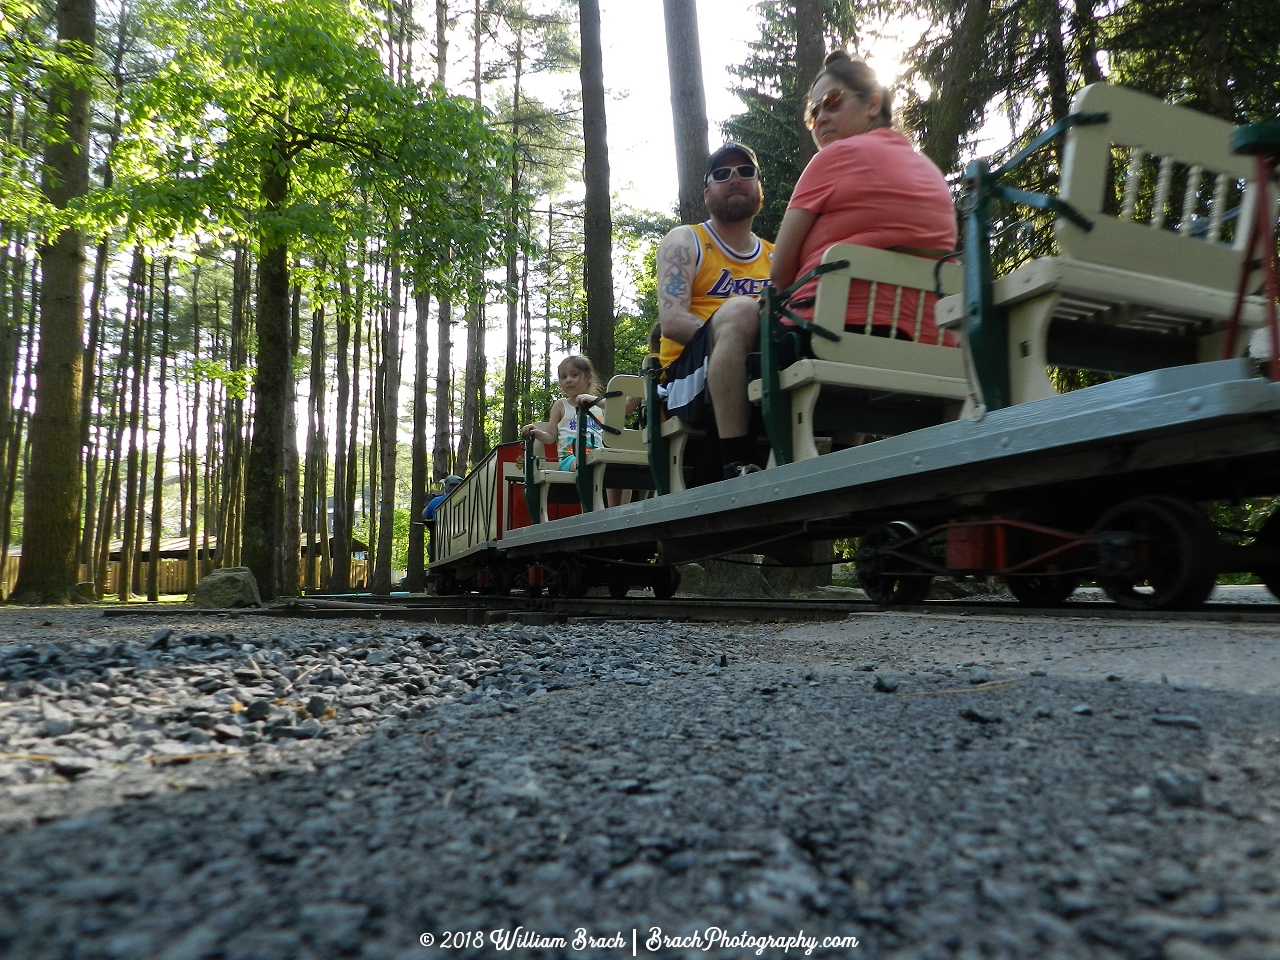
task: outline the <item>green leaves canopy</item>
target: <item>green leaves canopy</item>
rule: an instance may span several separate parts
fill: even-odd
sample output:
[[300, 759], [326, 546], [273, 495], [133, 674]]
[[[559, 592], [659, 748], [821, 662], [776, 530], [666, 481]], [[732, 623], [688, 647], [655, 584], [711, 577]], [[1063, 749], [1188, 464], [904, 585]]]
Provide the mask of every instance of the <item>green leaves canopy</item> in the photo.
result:
[[[123, 226], [136, 238], [165, 238], [182, 233], [305, 243], [314, 253], [333, 252], [368, 230], [372, 221], [391, 219], [391, 235], [416, 283], [446, 282], [436, 271], [440, 251], [450, 247], [463, 257], [485, 259], [494, 230], [493, 209], [486, 199], [501, 195], [501, 167], [506, 149], [490, 129], [483, 109], [438, 87], [390, 80], [380, 59], [375, 21], [362, 6], [334, 0], [309, 0], [306, 4], [273, 0], [180, 0], [159, 4], [145, 14], [157, 31], [156, 44], [169, 55], [164, 67], [133, 91], [127, 104], [125, 128], [115, 160], [117, 186], [100, 196], [95, 209], [103, 224]], [[289, 177], [287, 201], [269, 212], [260, 193], [264, 164]]]

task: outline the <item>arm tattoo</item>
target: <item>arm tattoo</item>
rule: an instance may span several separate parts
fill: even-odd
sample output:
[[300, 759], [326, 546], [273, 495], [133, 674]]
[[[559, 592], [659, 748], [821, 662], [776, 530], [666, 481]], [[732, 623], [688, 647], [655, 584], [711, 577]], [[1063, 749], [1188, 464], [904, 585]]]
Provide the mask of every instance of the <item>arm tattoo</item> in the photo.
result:
[[693, 261], [690, 251], [682, 246], [673, 246], [663, 257], [665, 265], [661, 280], [662, 306], [668, 309], [678, 309], [682, 307], [687, 310], [691, 294], [691, 280], [686, 271]]

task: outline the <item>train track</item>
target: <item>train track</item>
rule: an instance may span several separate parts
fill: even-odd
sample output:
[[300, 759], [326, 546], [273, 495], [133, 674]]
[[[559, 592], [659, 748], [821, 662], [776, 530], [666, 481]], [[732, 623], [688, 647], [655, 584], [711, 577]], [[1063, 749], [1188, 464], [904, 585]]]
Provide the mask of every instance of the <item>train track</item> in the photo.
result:
[[[377, 619], [386, 621], [452, 623], [477, 625], [508, 622], [544, 625], [571, 619], [662, 620], [709, 622], [794, 622], [835, 621], [854, 616], [893, 613], [994, 617], [1034, 617], [1052, 620], [1086, 619], [1150, 621], [1194, 621], [1267, 624], [1280, 622], [1280, 604], [1211, 603], [1196, 611], [1131, 611], [1103, 601], [1076, 601], [1055, 609], [1031, 609], [1010, 601], [937, 600], [910, 606], [889, 607], [864, 601], [811, 599], [797, 600], [675, 598], [663, 601], [645, 597], [571, 599], [478, 596], [424, 597], [374, 597], [366, 595], [345, 595], [341, 597], [310, 597], [282, 602], [263, 609], [235, 611], [241, 615], [329, 620], [346, 619]], [[189, 617], [205, 612], [186, 607], [129, 604], [105, 609], [103, 616]]]

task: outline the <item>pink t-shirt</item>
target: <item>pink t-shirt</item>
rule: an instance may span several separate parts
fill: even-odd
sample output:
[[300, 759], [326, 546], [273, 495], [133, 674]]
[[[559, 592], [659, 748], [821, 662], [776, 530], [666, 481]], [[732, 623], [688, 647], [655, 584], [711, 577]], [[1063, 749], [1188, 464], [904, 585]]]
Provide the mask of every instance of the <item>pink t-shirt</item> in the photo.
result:
[[[950, 251], [955, 248], [957, 237], [956, 218], [946, 181], [932, 160], [915, 151], [906, 137], [890, 128], [879, 128], [830, 144], [812, 158], [797, 182], [788, 206], [818, 214], [801, 247], [798, 277], [819, 264], [826, 249], [835, 243], [848, 243], [882, 249], [903, 248]], [[851, 284], [846, 327], [864, 330], [871, 284], [857, 281]], [[914, 337], [918, 299], [914, 292], [905, 290], [898, 308], [898, 329]], [[872, 326], [893, 326], [894, 296], [877, 296]], [[922, 343], [938, 342], [933, 315], [934, 296], [928, 293], [919, 338]], [[796, 298], [812, 297], [816, 288], [816, 280], [797, 291]], [[795, 311], [810, 319], [811, 306]]]

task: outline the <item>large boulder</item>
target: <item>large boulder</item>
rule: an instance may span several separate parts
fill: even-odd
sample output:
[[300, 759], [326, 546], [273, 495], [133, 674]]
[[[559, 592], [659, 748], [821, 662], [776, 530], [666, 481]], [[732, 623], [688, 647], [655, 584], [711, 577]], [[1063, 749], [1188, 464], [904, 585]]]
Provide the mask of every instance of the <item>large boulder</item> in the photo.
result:
[[216, 570], [199, 581], [191, 597], [195, 608], [209, 610], [263, 606], [255, 578], [248, 567], [235, 567]]

